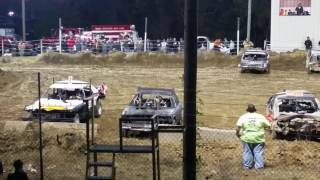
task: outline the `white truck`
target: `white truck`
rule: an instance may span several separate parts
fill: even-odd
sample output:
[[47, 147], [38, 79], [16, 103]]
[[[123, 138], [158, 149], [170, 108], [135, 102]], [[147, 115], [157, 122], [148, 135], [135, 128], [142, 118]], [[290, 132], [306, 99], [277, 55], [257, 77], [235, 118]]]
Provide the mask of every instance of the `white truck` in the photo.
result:
[[[67, 80], [61, 81], [57, 81], [52, 84], [46, 94], [40, 98], [41, 108], [41, 117], [43, 120], [66, 121], [71, 121], [77, 123], [84, 123], [89, 117], [92, 113], [92, 99], [93, 101], [93, 105], [94, 113], [93, 111], [95, 117], [100, 117], [102, 113], [102, 108], [101, 99], [105, 97], [106, 92], [107, 88], [105, 84], [101, 84], [99, 88], [97, 88], [87, 82], [76, 80], [72, 80], [72, 77]], [[32, 118], [38, 118], [40, 113], [39, 112], [39, 99], [33, 103], [25, 107], [25, 111], [30, 112]]]

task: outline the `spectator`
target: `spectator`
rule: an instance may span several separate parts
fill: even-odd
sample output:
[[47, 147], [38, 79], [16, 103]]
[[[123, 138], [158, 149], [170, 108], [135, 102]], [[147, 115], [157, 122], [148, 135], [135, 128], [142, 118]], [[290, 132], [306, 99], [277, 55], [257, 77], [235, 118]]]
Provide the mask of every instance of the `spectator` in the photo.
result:
[[0, 162], [0, 175], [4, 174], [3, 173], [3, 165], [1, 160]]
[[296, 8], [295, 11], [296, 9], [296, 14], [299, 15], [303, 15], [304, 13], [303, 7], [301, 3], [299, 3]]
[[280, 9], [279, 16], [284, 16], [284, 9]]
[[18, 43], [19, 55], [22, 56], [24, 55], [25, 48], [26, 46], [24, 42], [21, 41]]
[[236, 53], [236, 51], [235, 44], [233, 40], [230, 40], [230, 42], [229, 46], [230, 52], [232, 55]]
[[221, 39], [216, 39], [214, 42], [214, 49], [220, 49], [221, 47]]
[[312, 41], [311, 41], [309, 36], [308, 35], [307, 39], [304, 44], [305, 44], [306, 51], [307, 55], [309, 55], [311, 51], [312, 47]]
[[236, 49], [235, 48], [235, 44], [233, 40], [230, 40], [230, 45], [229, 46], [230, 50]]
[[247, 113], [240, 117], [237, 123], [236, 135], [240, 138], [243, 148], [243, 166], [246, 170], [254, 167], [256, 169], [260, 169], [264, 168], [264, 158], [265, 136], [265, 128], [270, 127], [270, 123], [263, 115], [256, 113], [256, 109], [253, 104], [249, 104], [247, 108]]
[[107, 54], [108, 52], [108, 45], [106, 40], [103, 40], [102, 43], [102, 54]]
[[7, 178], [7, 180], [29, 180], [27, 174], [24, 172], [23, 167], [23, 162], [20, 160], [16, 160], [13, 165], [15, 169], [15, 172], [14, 173], [10, 173]]

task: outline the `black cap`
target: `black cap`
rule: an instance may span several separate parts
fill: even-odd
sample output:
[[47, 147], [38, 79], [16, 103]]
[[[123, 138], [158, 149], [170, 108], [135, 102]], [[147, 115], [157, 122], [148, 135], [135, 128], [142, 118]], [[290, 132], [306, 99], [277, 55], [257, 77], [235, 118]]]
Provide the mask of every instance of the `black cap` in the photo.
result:
[[254, 104], [248, 104], [247, 110], [246, 111], [251, 113], [256, 112], [256, 109]]

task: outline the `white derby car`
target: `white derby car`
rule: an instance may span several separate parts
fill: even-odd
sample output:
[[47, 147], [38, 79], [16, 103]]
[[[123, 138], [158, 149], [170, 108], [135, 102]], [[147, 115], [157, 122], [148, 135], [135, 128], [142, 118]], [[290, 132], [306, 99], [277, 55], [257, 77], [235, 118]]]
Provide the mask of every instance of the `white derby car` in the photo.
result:
[[[94, 113], [95, 117], [100, 117], [102, 113], [102, 105], [100, 99], [105, 97], [106, 86], [103, 84], [98, 88], [91, 85], [87, 82], [76, 80], [72, 80], [70, 77], [69, 80], [61, 81], [54, 82], [50, 87], [45, 96], [41, 97], [40, 101], [41, 103], [41, 116], [44, 120], [48, 120], [71, 121], [77, 123], [85, 123], [91, 113], [92, 101], [93, 98], [94, 109]], [[34, 103], [25, 107], [25, 111], [31, 112], [31, 117], [35, 118], [39, 117], [39, 100], [36, 100]], [[87, 107], [86, 101], [89, 103]]]

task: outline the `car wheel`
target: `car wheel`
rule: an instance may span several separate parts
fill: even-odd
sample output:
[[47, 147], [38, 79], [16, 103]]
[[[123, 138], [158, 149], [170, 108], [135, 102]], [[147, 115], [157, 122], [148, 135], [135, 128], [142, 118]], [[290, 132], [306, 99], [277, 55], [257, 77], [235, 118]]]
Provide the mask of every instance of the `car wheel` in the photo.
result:
[[95, 117], [97, 118], [101, 116], [102, 114], [102, 105], [100, 101], [97, 101], [97, 103], [95, 107]]
[[122, 135], [122, 137], [128, 137], [129, 131], [128, 129], [122, 129], [122, 133], [121, 131]]
[[175, 117], [172, 121], [172, 125], [180, 125], [181, 124], [181, 120], [179, 120]]
[[76, 113], [73, 119], [73, 122], [76, 123], [80, 123], [80, 114], [78, 113]]
[[265, 71], [265, 73], [269, 74], [270, 72], [270, 67], [268, 67]]
[[244, 73], [246, 71], [244, 69], [240, 69], [240, 73]]
[[280, 133], [273, 130], [272, 131], [271, 133], [272, 139], [282, 139], [283, 137], [284, 136]]
[[311, 67], [308, 67], [307, 70], [308, 74], [311, 74], [312, 72], [312, 71]]

